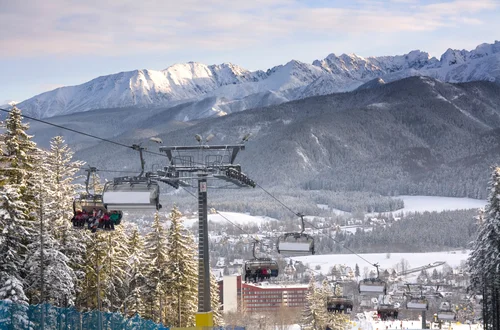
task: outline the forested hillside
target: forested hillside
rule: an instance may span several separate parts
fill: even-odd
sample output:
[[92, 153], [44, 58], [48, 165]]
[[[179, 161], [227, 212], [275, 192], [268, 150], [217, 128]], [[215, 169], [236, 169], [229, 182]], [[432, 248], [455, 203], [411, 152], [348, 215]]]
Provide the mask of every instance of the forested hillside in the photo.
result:
[[[415, 195], [465, 196], [485, 199], [489, 166], [497, 161], [497, 154], [500, 147], [498, 132], [500, 128], [500, 86], [487, 82], [456, 84], [443, 83], [426, 77], [412, 77], [372, 88], [345, 93], [314, 97], [270, 107], [250, 110], [198, 122], [180, 123], [173, 121], [177, 108], [135, 113], [130, 109], [131, 117], [121, 117], [111, 110], [106, 118], [106, 111], [54, 118], [55, 122], [128, 144], [140, 143], [154, 151], [156, 146], [147, 141], [153, 136], [160, 137], [166, 145], [194, 145], [194, 134], [205, 136], [215, 134], [212, 144], [240, 143], [242, 135], [252, 133], [251, 137], [237, 159], [249, 176], [260, 184], [286, 191], [291, 187], [295, 189], [374, 192], [384, 195]], [[77, 149], [76, 158], [82, 159], [99, 168], [125, 170], [139, 169], [139, 160], [134, 152], [102, 142], [64, 132], [65, 136]], [[148, 154], [146, 160], [148, 169], [166, 164], [165, 158]], [[48, 135], [48, 128], [42, 124], [34, 123], [34, 132], [40, 131], [42, 137]]]

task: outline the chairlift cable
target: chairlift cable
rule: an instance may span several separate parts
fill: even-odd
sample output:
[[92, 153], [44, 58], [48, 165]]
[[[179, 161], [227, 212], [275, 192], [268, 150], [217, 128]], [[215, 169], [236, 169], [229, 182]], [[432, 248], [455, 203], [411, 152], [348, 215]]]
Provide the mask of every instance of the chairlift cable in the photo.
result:
[[[118, 173], [123, 173], [134, 174], [138, 172], [136, 171], [131, 171], [133, 170], [128, 171], [114, 170], [105, 169], [101, 169], [97, 168], [96, 171], [99, 172]], [[84, 171], [87, 169], [83, 166], [75, 166], [68, 164], [66, 165], [61, 165], [62, 167], [75, 169]]]
[[[233, 222], [223, 215], [216, 209], [215, 208], [216, 213], [222, 217], [224, 219], [235, 227], [242, 231], [244, 233], [250, 236], [252, 236], [252, 234], [251, 234], [246, 231], [241, 227]], [[181, 186], [182, 190], [183, 189], [195, 198], [198, 199], [198, 197], [193, 193], [186, 188]]]
[[[284, 207], [296, 216], [300, 216], [300, 213], [298, 213], [294, 211], [288, 206], [259, 184], [255, 182], [256, 186], [260, 188], [267, 194]], [[362, 256], [351, 249], [342, 244], [329, 235], [326, 236], [331, 239], [334, 242], [341, 245], [344, 248], [372, 266], [375, 266], [375, 263], [371, 263], [370, 261], [363, 257]], [[308, 221], [304, 220], [304, 222], [309, 224], [309, 225], [315, 229], [321, 230], [323, 228], [319, 228]]]
[[[27, 115], [21, 114], [21, 117], [48, 125], [52, 126], [79, 134], [99, 140], [113, 144], [130, 149], [137, 150], [137, 149], [130, 145], [128, 145], [118, 142], [104, 138], [100, 137], [87, 133], [73, 129], [46, 121], [32, 117]], [[167, 156], [163, 154], [147, 150], [143, 150], [143, 152], [164, 157]], [[0, 110], [7, 113], [11, 113], [11, 110], [0, 108]], [[177, 158], [176, 156], [172, 158]]]
[[[236, 224], [223, 215], [217, 210], [215, 208], [216, 213], [222, 217], [222, 218], [245, 234], [251, 237], [254, 234], [251, 234], [240, 226]], [[284, 257], [285, 260], [287, 258], [295, 262], [299, 262], [306, 268], [317, 274], [322, 275], [323, 275], [321, 272], [314, 269], [308, 266], [301, 261], [297, 260], [293, 257]], [[197, 199], [198, 198], [195, 194], [188, 190], [184, 187], [180, 187], [183, 189], [192, 196]]]
[[[332, 237], [329, 235], [326, 236], [336, 243], [341, 245], [344, 248], [353, 254], [357, 256], [366, 262], [375, 267], [376, 267], [377, 263], [371, 263], [370, 261], [363, 257], [362, 256], [351, 249], [347, 247], [340, 242], [336, 240]], [[304, 220], [304, 222], [309, 224], [312, 227], [319, 230], [323, 228], [318, 228], [318, 227], [313, 225], [311, 222]]]

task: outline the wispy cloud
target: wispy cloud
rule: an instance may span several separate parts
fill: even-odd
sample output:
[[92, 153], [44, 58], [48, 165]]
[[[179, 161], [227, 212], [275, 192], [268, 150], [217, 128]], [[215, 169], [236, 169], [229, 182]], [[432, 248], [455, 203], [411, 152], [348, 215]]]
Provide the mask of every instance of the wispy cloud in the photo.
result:
[[432, 31], [440, 28], [481, 24], [481, 13], [497, 8], [499, 2], [491, 0], [477, 0], [471, 1], [457, 0], [444, 2], [440, 1], [392, 0], [388, 2], [359, 1], [355, 3], [347, 2], [342, 6], [335, 2], [322, 1], [320, 6], [309, 6], [306, 1], [294, 0], [259, 0], [249, 1], [217, 0], [209, 3], [199, 0], [150, 0], [138, 1], [130, 0], [86, 1], [56, 0], [50, 1], [38, 0], [30, 1], [30, 7], [21, 1], [0, 1], [0, 57], [33, 56], [48, 54], [72, 55], [76, 54], [115, 55], [161, 50], [166, 51], [180, 49], [207, 50], [230, 50], [273, 42], [282, 38], [292, 39], [299, 35], [308, 35], [318, 37], [336, 34], [359, 34], [388, 33], [410, 31]]

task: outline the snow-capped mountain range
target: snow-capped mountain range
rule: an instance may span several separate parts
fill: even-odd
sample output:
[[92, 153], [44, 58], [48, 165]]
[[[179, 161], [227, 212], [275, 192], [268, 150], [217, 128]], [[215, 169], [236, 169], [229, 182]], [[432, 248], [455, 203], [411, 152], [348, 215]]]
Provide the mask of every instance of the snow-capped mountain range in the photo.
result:
[[222, 115], [247, 109], [277, 104], [307, 97], [354, 90], [369, 81], [370, 86], [418, 75], [427, 76], [446, 82], [464, 82], [480, 80], [486, 80], [500, 83], [500, 42], [496, 41], [492, 44], [481, 44], [472, 51], [448, 49], [439, 60], [425, 52], [417, 50], [404, 55], [363, 58], [354, 54], [328, 55], [324, 60], [317, 60], [310, 64], [294, 60], [264, 71], [250, 71], [233, 64], [209, 65], [193, 62], [173, 65], [162, 71], [146, 70], [138, 70], [99, 77], [80, 85], [64, 87], [40, 94], [22, 102], [17, 106], [26, 114], [40, 118], [44, 118], [92, 110], [118, 108], [138, 108], [142, 109], [167, 108], [183, 103], [192, 102], [190, 109], [177, 114], [176, 120], [187, 121]]

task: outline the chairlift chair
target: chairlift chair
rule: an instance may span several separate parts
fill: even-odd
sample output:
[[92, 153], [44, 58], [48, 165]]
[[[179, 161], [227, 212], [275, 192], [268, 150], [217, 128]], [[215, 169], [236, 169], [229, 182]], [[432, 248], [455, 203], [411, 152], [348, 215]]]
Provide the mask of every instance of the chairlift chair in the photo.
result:
[[406, 309], [413, 310], [427, 310], [429, 306], [428, 299], [424, 296], [422, 287], [420, 284], [420, 293], [415, 295], [414, 291], [413, 294], [410, 288], [411, 283], [407, 283], [408, 290], [406, 303]]
[[353, 308], [353, 299], [345, 295], [337, 295], [336, 292], [336, 288], [338, 284], [338, 282], [336, 282], [333, 289], [333, 295], [328, 297], [327, 298], [327, 311], [331, 313], [339, 313], [350, 314]]
[[245, 281], [252, 278], [255, 282], [260, 281], [267, 279], [271, 277], [277, 277], [279, 273], [279, 267], [278, 262], [270, 258], [257, 258], [255, 255], [255, 251], [256, 245], [258, 241], [256, 239], [253, 243], [253, 248], [252, 252], [253, 256], [253, 259], [244, 262]]
[[387, 286], [386, 282], [379, 278], [379, 266], [378, 264], [374, 264], [377, 270], [377, 278], [372, 278], [364, 279], [360, 281], [358, 287], [360, 295], [361, 294], [383, 294], [385, 295], [387, 290]]
[[283, 254], [287, 256], [298, 256], [313, 255], [315, 254], [314, 245], [314, 238], [309, 235], [304, 233], [305, 228], [303, 216], [305, 215], [299, 214], [298, 215], [301, 219], [302, 228], [302, 232], [296, 232], [286, 233], [278, 238], [277, 247], [278, 253]]
[[360, 309], [365, 310], [373, 309], [374, 304], [373, 303], [370, 299], [366, 298], [364, 298], [360, 300], [359, 305]]
[[144, 167], [145, 163], [142, 154], [143, 148], [137, 145], [133, 145], [133, 149], [139, 151], [141, 163], [141, 173], [137, 176], [118, 177], [105, 184], [103, 192], [103, 203], [108, 209], [129, 210], [137, 209], [144, 210], [154, 209], [159, 210], [161, 207], [159, 200], [160, 191], [158, 183], [147, 176], [144, 176]]
[[329, 296], [327, 299], [327, 311], [331, 313], [339, 313], [350, 314], [353, 308], [353, 300], [345, 296]]
[[392, 301], [392, 297], [389, 295], [380, 295], [378, 301], [377, 308], [377, 312], [380, 316], [380, 319], [384, 321], [390, 319], [397, 319], [398, 317], [399, 311], [399, 307], [400, 307], [399, 303], [395, 303]]
[[427, 310], [428, 308], [428, 300], [424, 297], [409, 297], [409, 298], [406, 303], [406, 309], [411, 310]]
[[438, 320], [449, 321], [457, 320], [456, 319], [456, 314], [452, 309], [451, 304], [448, 302], [441, 302], [437, 315]]
[[87, 175], [85, 183], [85, 193], [81, 193], [78, 197], [74, 198], [73, 203], [73, 210], [74, 214], [71, 220], [74, 228], [79, 229], [83, 229], [88, 228], [85, 221], [89, 219], [82, 220], [77, 218], [81, 216], [81, 212], [85, 211], [89, 216], [93, 214], [94, 211], [100, 212], [103, 214], [107, 212], [113, 214], [113, 219], [114, 225], [118, 225], [121, 221], [122, 215], [122, 211], [114, 210], [108, 211], [103, 202], [103, 196], [100, 194], [90, 193], [89, 188], [90, 174], [95, 172], [98, 170], [94, 167], [90, 167], [89, 169], [86, 169]]
[[107, 182], [104, 187], [103, 196], [103, 204], [109, 209], [117, 209], [121, 210], [132, 209], [148, 209], [157, 210], [161, 208], [159, 201], [159, 187], [158, 183], [145, 177], [122, 177], [118, 178], [114, 178], [113, 181]]

